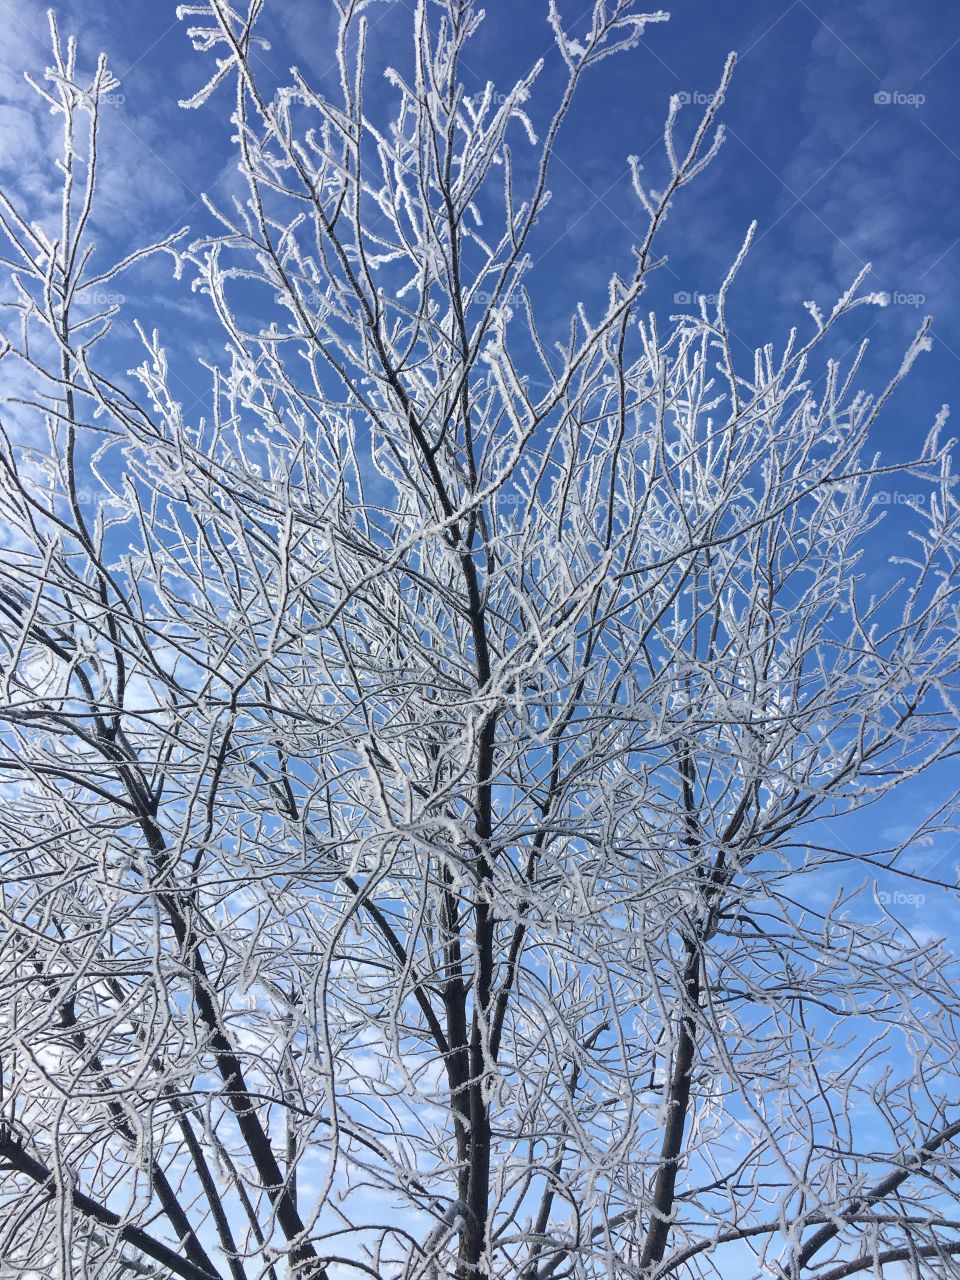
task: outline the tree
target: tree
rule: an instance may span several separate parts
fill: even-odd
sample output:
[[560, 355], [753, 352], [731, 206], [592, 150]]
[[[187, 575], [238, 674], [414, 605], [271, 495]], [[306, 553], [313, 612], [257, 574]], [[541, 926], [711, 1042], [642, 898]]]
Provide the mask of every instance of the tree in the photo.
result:
[[[864, 347], [846, 364], [820, 356], [864, 295], [861, 275], [831, 312], [737, 365], [725, 307], [751, 235], [713, 303], [663, 323], [640, 309], [670, 203], [718, 151], [720, 91], [691, 130], [672, 100], [664, 134], [669, 181], [655, 193], [632, 162], [642, 236], [597, 315], [574, 303], [565, 340], [555, 343], [526, 280], [558, 134], [583, 79], [606, 56], [627, 56], [650, 21], [630, 0], [599, 0], [579, 41], [548, 12], [567, 81], [540, 141], [525, 110], [541, 66], [505, 93], [466, 94], [458, 68], [482, 16], [470, 0], [417, 5], [409, 76], [389, 72], [390, 119], [369, 87], [366, 0], [337, 0], [339, 96], [313, 88], [299, 72], [271, 98], [257, 84], [258, 0], [244, 16], [212, 0], [182, 8], [217, 69], [189, 105], [231, 100], [245, 199], [214, 213], [220, 231], [189, 242], [183, 232], [112, 263], [91, 238], [102, 101], [116, 87], [103, 58], [88, 82], [53, 24], [54, 69], [34, 84], [63, 128], [60, 221], [49, 231], [10, 196], [0, 204], [15, 323], [5, 326], [3, 638], [0, 1251], [11, 1274], [327, 1280], [343, 1277], [813, 1277], [933, 1275], [960, 1251], [956, 968], [945, 942], [921, 942], [870, 894], [915, 843], [952, 831], [956, 799], [948, 793], [888, 848], [845, 854], [829, 820], [868, 807], [954, 756], [958, 739], [958, 515], [942, 414], [905, 470], [930, 498], [914, 511], [897, 577], [873, 589], [870, 552], [890, 471], [871, 451], [872, 425], [929, 340], [927, 322], [879, 395], [855, 389]], [[179, 404], [162, 338], [146, 323], [135, 377], [120, 372], [104, 290], [159, 252], [192, 276], [226, 345], [199, 419]]]

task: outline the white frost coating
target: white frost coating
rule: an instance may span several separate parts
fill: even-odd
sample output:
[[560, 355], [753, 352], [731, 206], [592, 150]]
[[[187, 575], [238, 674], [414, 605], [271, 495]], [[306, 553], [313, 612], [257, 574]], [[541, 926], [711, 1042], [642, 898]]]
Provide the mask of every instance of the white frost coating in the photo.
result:
[[[259, 8], [212, 0], [180, 9], [211, 73], [194, 98], [231, 112], [243, 198], [210, 211], [216, 231], [186, 246], [180, 234], [93, 273], [96, 177], [85, 161], [112, 78], [103, 59], [87, 85], [55, 29], [52, 75], [32, 82], [64, 131], [59, 228], [35, 233], [36, 211], [0, 196], [0, 233], [18, 274], [3, 312], [4, 384], [30, 447], [0, 436], [0, 526], [12, 531], [0, 585], [0, 1275], [172, 1280], [703, 1280], [713, 1276], [824, 1280], [952, 1258], [960, 1247], [957, 1136], [959, 982], [934, 910], [919, 928], [896, 895], [943, 893], [936, 871], [914, 883], [916, 849], [945, 854], [958, 824], [949, 772], [960, 742], [960, 520], [944, 408], [915, 456], [896, 468], [875, 456], [872, 424], [931, 338], [926, 321], [885, 389], [858, 390], [862, 347], [845, 356], [851, 309], [881, 300], [857, 278], [835, 307], [742, 358], [728, 322], [753, 225], [712, 306], [672, 318], [639, 311], [669, 204], [715, 154], [731, 59], [699, 124], [667, 111], [663, 191], [650, 191], [632, 158], [639, 242], [624, 260], [603, 258], [592, 302], [553, 289], [546, 318], [525, 285], [549, 237], [538, 227], [554, 180], [550, 149], [582, 73], [664, 17], [602, 0], [569, 33], [549, 7], [567, 92], [537, 142], [526, 113], [542, 64], [505, 91], [463, 92], [480, 10], [457, 0], [415, 6], [410, 83], [366, 49], [366, 0], [337, 2], [336, 90], [263, 76]], [[112, 307], [83, 298], [160, 250], [186, 271], [205, 316], [202, 400], [184, 398], [185, 356], [153, 315], [132, 316], [143, 351], [130, 381], [117, 379]], [[840, 816], [872, 805], [938, 762], [936, 799], [916, 789], [872, 849], [849, 853]], [[373, 82], [395, 107], [361, 113]], [[560, 304], [571, 316], [561, 341], [548, 342]], [[910, 496], [884, 528], [879, 516], [898, 491]]]

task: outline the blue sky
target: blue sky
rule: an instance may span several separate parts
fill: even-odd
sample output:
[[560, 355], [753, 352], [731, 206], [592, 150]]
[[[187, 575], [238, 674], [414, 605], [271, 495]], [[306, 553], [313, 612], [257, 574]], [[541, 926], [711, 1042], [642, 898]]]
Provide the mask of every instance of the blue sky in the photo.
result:
[[[839, 332], [835, 354], [851, 351], [868, 331], [873, 345], [865, 374], [877, 388], [894, 369], [926, 311], [935, 315], [934, 342], [879, 424], [876, 445], [893, 459], [918, 449], [941, 403], [959, 400], [958, 277], [960, 266], [960, 2], [924, 0], [909, 6], [889, 0], [676, 0], [670, 22], [649, 27], [640, 50], [605, 64], [587, 83], [560, 142], [531, 283], [545, 312], [560, 324], [577, 296], [595, 303], [643, 229], [625, 163], [630, 153], [643, 157], [655, 186], [662, 164], [662, 126], [671, 93], [687, 101], [681, 129], [692, 128], [732, 49], [741, 58], [721, 113], [728, 139], [715, 164], [676, 203], [661, 246], [670, 259], [650, 280], [649, 304], [662, 318], [691, 305], [692, 295], [717, 291], [752, 219], [758, 222], [756, 242], [731, 299], [730, 320], [747, 363], [754, 344], [783, 341], [790, 327], [807, 321], [801, 302], [811, 298], [827, 309], [868, 260], [875, 265], [867, 287], [891, 294], [891, 306], [857, 310]], [[100, 233], [109, 258], [187, 224], [199, 235], [212, 225], [200, 193], [224, 202], [237, 188], [228, 128], [229, 92], [191, 114], [176, 105], [205, 81], [208, 63], [192, 52], [173, 0], [71, 0], [53, 5], [63, 32], [81, 35], [81, 60], [89, 67], [102, 47], [121, 83], [104, 124], [105, 166]], [[25, 67], [39, 75], [48, 60], [44, 5], [0, 2], [6, 40], [0, 50], [0, 183], [43, 208], [49, 188], [46, 113], [35, 108], [19, 74]], [[478, 90], [489, 77], [506, 89], [542, 55], [548, 59], [531, 112], [537, 121], [555, 96], [563, 73], [546, 22], [546, 0], [488, 0], [486, 22], [466, 61]], [[166, 258], [124, 281], [127, 327], [134, 317], [162, 330], [189, 409], [206, 381], [196, 361], [223, 348], [185, 284], [174, 284]], [[267, 88], [295, 61], [316, 81], [332, 74], [332, 27], [326, 0], [268, 0], [264, 31], [274, 43], [259, 65]], [[957, 921], [955, 896], [886, 880], [890, 910], [921, 936], [941, 933]], [[374, 61], [406, 58], [411, 14], [406, 0], [387, 0], [372, 11]], [[830, 825], [824, 843], [894, 841], [910, 819], [892, 801], [851, 829]], [[949, 878], [960, 853], [947, 840], [935, 850], [919, 851], [915, 866]], [[565, 19], [587, 18], [585, 0], [559, 0]], [[835, 882], [826, 874], [819, 889], [824, 908], [833, 897]], [[930, 798], [947, 779], [943, 770], [922, 788]], [[868, 870], [845, 866], [836, 875], [849, 883]], [[891, 549], [903, 513], [890, 508]]]
[[[732, 49], [740, 60], [720, 115], [728, 137], [714, 165], [677, 199], [659, 246], [669, 259], [650, 279], [648, 303], [661, 320], [718, 289], [752, 219], [758, 234], [727, 309], [741, 355], [750, 369], [752, 347], [770, 340], [779, 347], [791, 326], [810, 324], [801, 304], [811, 298], [828, 310], [867, 260], [874, 264], [866, 287], [890, 294], [891, 306], [857, 309], [838, 332], [831, 353], [843, 357], [868, 332], [872, 346], [864, 374], [874, 390], [887, 381], [926, 311], [935, 315], [933, 350], [922, 359], [877, 426], [876, 444], [889, 462], [917, 450], [942, 402], [958, 400], [960, 226], [960, 4], [929, 0], [909, 7], [894, 0], [677, 0], [669, 21], [649, 26], [639, 50], [605, 62], [589, 77], [558, 144], [550, 205], [543, 219], [529, 282], [540, 306], [561, 330], [576, 298], [599, 303], [612, 270], [623, 267], [644, 226], [629, 180], [627, 156], [639, 154], [652, 186], [663, 173], [662, 128], [670, 94], [683, 96], [680, 134], [694, 127]], [[104, 256], [112, 259], [186, 224], [198, 235], [213, 226], [200, 194], [222, 204], [240, 190], [229, 137], [230, 90], [190, 113], [177, 106], [206, 80], [210, 62], [193, 51], [173, 0], [62, 0], [53, 7], [63, 34], [79, 34], [81, 63], [91, 68], [101, 48], [121, 82], [104, 121], [98, 231]], [[42, 210], [51, 190], [50, 160], [58, 131], [21, 78], [24, 67], [39, 75], [49, 61], [46, 8], [0, 1], [6, 39], [0, 52], [0, 182], [15, 198]], [[125, 292], [118, 336], [132, 338], [134, 318], [161, 331], [188, 412], [201, 413], [207, 376], [197, 360], [222, 355], [222, 343], [200, 299], [174, 280], [165, 256], [115, 286]], [[469, 90], [489, 79], [505, 90], [542, 56], [547, 60], [530, 108], [535, 125], [542, 123], [562, 84], [563, 70], [546, 20], [547, 0], [488, 0], [486, 21], [464, 60]], [[273, 47], [257, 56], [264, 90], [278, 85], [294, 62], [314, 81], [333, 81], [333, 6], [318, 0], [268, 0], [261, 28]], [[371, 66], [393, 60], [402, 70], [410, 48], [411, 8], [407, 0], [385, 0], [371, 8]], [[893, 493], [879, 573], [907, 515]], [[589, 20], [586, 0], [558, 0], [567, 28]], [[368, 98], [375, 112], [391, 102], [386, 82], [372, 74]], [[902, 829], [894, 801], [884, 823]], [[951, 864], [943, 848], [937, 854], [940, 874]]]
[[[878, 433], [878, 444], [899, 453], [924, 432], [934, 411], [950, 395], [960, 369], [957, 287], [960, 256], [960, 5], [941, 0], [906, 5], [895, 0], [677, 0], [669, 22], [649, 26], [640, 51], [604, 63], [588, 82], [561, 141], [534, 282], [544, 289], [542, 304], [565, 314], [571, 293], [590, 298], [628, 248], [640, 225], [625, 163], [628, 153], [640, 154], [654, 177], [661, 162], [662, 123], [670, 93], [686, 95], [691, 126], [702, 98], [714, 89], [728, 50], [741, 57], [722, 115], [728, 136], [721, 157], [674, 209], [663, 244], [670, 262], [650, 283], [650, 304], [663, 314], [696, 292], [715, 292], [752, 218], [759, 222], [757, 238], [730, 312], [744, 355], [757, 341], [778, 340], [802, 315], [804, 298], [829, 305], [866, 260], [875, 264], [869, 287], [890, 292], [893, 306], [858, 313], [860, 330], [871, 330], [877, 376], [890, 367], [927, 309], [936, 315], [934, 350]], [[53, 6], [63, 31], [80, 34], [82, 59], [91, 61], [102, 46], [122, 84], [104, 135], [114, 163], [100, 196], [119, 247], [188, 223], [199, 231], [206, 223], [200, 192], [224, 199], [232, 187], [226, 94], [188, 115], [176, 103], [201, 85], [207, 63], [190, 48], [173, 0], [63, 0]], [[39, 115], [10, 108], [25, 101], [20, 69], [41, 70], [47, 59], [45, 6], [0, 2], [7, 39], [0, 57], [0, 94], [6, 106], [0, 145], [0, 176], [25, 191], [42, 189]], [[533, 108], [551, 101], [561, 73], [546, 22], [546, 0], [489, 0], [487, 20], [468, 57], [468, 74], [506, 85], [544, 54], [548, 61]], [[267, 86], [295, 60], [316, 80], [332, 72], [331, 6], [308, 0], [267, 5], [263, 28], [274, 45], [259, 66]], [[411, 15], [406, 0], [386, 0], [371, 11], [375, 57], [404, 58]], [[147, 296], [158, 312], [185, 317], [183, 296], [173, 299], [159, 263]], [[588, 13], [582, 0], [563, 0], [559, 8], [568, 22]], [[853, 344], [861, 333], [848, 328], [842, 336]]]
[[[740, 286], [736, 327], [747, 345], [779, 333], [797, 318], [804, 297], [828, 303], [866, 260], [875, 264], [871, 285], [899, 299], [885, 314], [867, 314], [880, 353], [901, 345], [925, 307], [937, 315], [936, 350], [923, 366], [923, 406], [945, 400], [960, 365], [960, 340], [953, 334], [960, 244], [960, 5], [934, 0], [907, 5], [895, 0], [781, 0], [677, 0], [668, 22], [648, 27], [641, 51], [608, 62], [590, 79], [561, 142], [540, 272], [548, 281], [561, 273], [586, 295], [640, 228], [625, 157], [635, 151], [657, 172], [663, 117], [671, 92], [687, 96], [691, 124], [701, 98], [714, 89], [728, 50], [739, 51], [740, 63], [721, 117], [729, 135], [721, 158], [677, 206], [665, 243], [670, 261], [650, 290], [652, 306], [671, 302], [674, 294], [715, 291], [751, 219], [759, 220], [758, 239]], [[74, 0], [53, 5], [63, 32], [77, 31], [87, 61], [104, 48], [122, 84], [105, 140], [117, 162], [110, 193], [116, 234], [133, 239], [204, 220], [200, 192], [223, 197], [231, 184], [226, 93], [196, 113], [184, 114], [176, 102], [201, 84], [206, 63], [190, 48], [173, 0]], [[486, 21], [466, 63], [479, 88], [487, 77], [504, 86], [542, 55], [548, 55], [540, 96], [549, 101], [560, 71], [541, 0], [489, 0]], [[332, 73], [332, 7], [309, 0], [267, 6], [263, 27], [274, 45], [259, 64], [266, 85], [294, 61], [317, 79]], [[45, 67], [46, 6], [0, 2], [7, 37], [0, 86], [5, 104], [24, 101], [19, 69]], [[29, 188], [36, 149], [36, 123], [8, 109], [0, 151], [4, 179]], [[375, 57], [403, 60], [411, 16], [406, 0], [386, 0], [371, 11]], [[579, 0], [558, 5], [567, 21], [589, 11]]]
[[[650, 280], [649, 305], [662, 319], [690, 306], [693, 295], [717, 291], [752, 219], [758, 222], [756, 241], [730, 301], [729, 317], [744, 359], [759, 342], [781, 344], [791, 325], [809, 323], [801, 303], [810, 297], [827, 309], [868, 260], [874, 265], [866, 287], [889, 293], [891, 306], [858, 309], [837, 334], [833, 354], [851, 353], [866, 332], [873, 346], [864, 372], [876, 390], [887, 379], [926, 311], [935, 315], [933, 347], [894, 399], [876, 431], [876, 445], [891, 461], [917, 450], [941, 403], [958, 400], [960, 228], [960, 4], [931, 0], [907, 6], [895, 0], [677, 0], [669, 22], [650, 25], [639, 50], [604, 63], [591, 75], [562, 135], [530, 282], [543, 313], [562, 326], [576, 298], [599, 302], [612, 269], [622, 268], [643, 226], [629, 180], [627, 155], [639, 154], [653, 186], [663, 171], [662, 126], [671, 93], [685, 99], [680, 132], [693, 127], [731, 49], [740, 60], [720, 115], [728, 136], [717, 160], [676, 202], [660, 245], [669, 260]], [[230, 142], [228, 89], [192, 113], [177, 106], [205, 82], [210, 64], [192, 50], [173, 0], [63, 0], [53, 6], [63, 33], [81, 36], [81, 62], [91, 67], [101, 47], [121, 82], [104, 123], [99, 231], [105, 258], [188, 224], [197, 235], [212, 227], [200, 193], [223, 203], [239, 189]], [[21, 80], [24, 67], [39, 75], [49, 59], [45, 6], [0, 2], [6, 40], [0, 50], [0, 182], [17, 198], [42, 209], [50, 191], [51, 120]], [[198, 405], [207, 379], [196, 358], [216, 358], [223, 348], [200, 300], [171, 278], [168, 258], [121, 283], [127, 305], [117, 328], [130, 336], [134, 317], [162, 331], [188, 411]], [[564, 74], [546, 20], [546, 0], [488, 0], [486, 21], [465, 58], [468, 89], [490, 79], [505, 89], [542, 56], [547, 61], [530, 110], [537, 124], [555, 99]], [[318, 82], [334, 73], [332, 6], [315, 0], [268, 0], [261, 29], [273, 45], [257, 59], [264, 89], [277, 85], [293, 62]], [[385, 0], [371, 9], [371, 64], [407, 59], [411, 24], [409, 0]], [[586, 23], [590, 7], [581, 0], [559, 0], [567, 26]], [[884, 552], [895, 550], [904, 514], [893, 497]], [[390, 100], [383, 80], [370, 78], [373, 110]]]

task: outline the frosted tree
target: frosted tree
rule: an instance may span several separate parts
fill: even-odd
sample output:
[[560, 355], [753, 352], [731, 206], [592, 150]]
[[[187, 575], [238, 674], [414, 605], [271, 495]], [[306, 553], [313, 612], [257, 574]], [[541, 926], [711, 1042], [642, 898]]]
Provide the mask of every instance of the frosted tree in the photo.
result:
[[[747, 362], [736, 359], [725, 309], [751, 235], [712, 304], [658, 320], [644, 300], [667, 210], [720, 147], [719, 92], [697, 122], [670, 102], [659, 190], [632, 161], [636, 243], [598, 307], [569, 299], [569, 324], [558, 342], [529, 287], [558, 135], [581, 83], [605, 57], [629, 57], [650, 22], [629, 0], [597, 0], [578, 38], [548, 9], [564, 84], [552, 106], [537, 67], [506, 92], [465, 92], [462, 55], [483, 16], [470, 0], [420, 1], [387, 83], [367, 65], [369, 0], [338, 0], [337, 91], [300, 75], [269, 95], [257, 81], [271, 6], [211, 2], [182, 9], [192, 43], [211, 58], [211, 79], [191, 101], [231, 112], [244, 197], [210, 211], [216, 234], [179, 234], [113, 262], [92, 238], [102, 103], [116, 86], [103, 59], [88, 79], [53, 25], [54, 67], [34, 82], [63, 138], [57, 219], [4, 197], [2, 516], [9, 545], [0, 570], [3, 801], [0, 894], [0, 1266], [5, 1276], [205, 1280], [474, 1280], [917, 1277], [953, 1274], [960, 1251], [958, 996], [956, 962], [935, 928], [917, 936], [876, 885], [917, 883], [911, 848], [950, 837], [956, 802], [946, 783], [958, 741], [958, 511], [942, 414], [902, 473], [926, 501], [906, 510], [896, 566], [877, 566], [883, 490], [895, 482], [871, 443], [874, 422], [929, 340], [925, 324], [886, 387], [858, 390], [863, 348], [840, 362], [825, 354], [867, 295], [860, 275], [828, 316], [816, 309]], [[124, 374], [110, 289], [157, 253], [195, 286], [221, 350], [202, 409], [178, 402], [174, 365], [143, 296], [126, 306], [143, 342], [142, 364]], [[908, 786], [911, 822], [854, 856], [835, 824]]]

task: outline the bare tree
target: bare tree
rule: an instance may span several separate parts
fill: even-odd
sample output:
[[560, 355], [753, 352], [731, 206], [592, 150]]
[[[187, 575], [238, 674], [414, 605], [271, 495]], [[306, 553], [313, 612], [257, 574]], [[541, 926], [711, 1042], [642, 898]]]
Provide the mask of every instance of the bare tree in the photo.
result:
[[[189, 106], [230, 99], [246, 198], [213, 213], [220, 232], [188, 243], [183, 232], [111, 263], [91, 239], [102, 101], [116, 87], [103, 58], [88, 82], [53, 26], [54, 68], [34, 85], [63, 129], [59, 226], [2, 197], [7, 269], [1, 507], [10, 542], [0, 574], [4, 779], [0, 959], [0, 1255], [9, 1275], [334, 1280], [348, 1276], [523, 1280], [940, 1275], [960, 1249], [956, 968], [945, 942], [918, 937], [874, 896], [878, 876], [914, 874], [904, 852], [953, 829], [953, 794], [865, 854], [846, 853], [833, 824], [954, 757], [958, 740], [958, 514], [942, 415], [902, 474], [921, 490], [895, 576], [874, 584], [881, 487], [895, 483], [870, 444], [877, 415], [929, 341], [925, 324], [889, 384], [874, 396], [855, 389], [864, 347], [842, 362], [820, 355], [865, 295], [861, 275], [832, 310], [738, 364], [725, 305], [750, 237], [712, 304], [661, 322], [640, 308], [670, 203], [718, 150], [721, 91], [689, 129], [672, 101], [664, 134], [667, 181], [655, 192], [632, 162], [641, 235], [597, 314], [574, 302], [565, 339], [555, 343], [527, 285], [557, 137], [582, 80], [604, 57], [628, 55], [651, 20], [627, 0], [598, 0], [579, 40], [548, 11], [566, 82], [539, 141], [525, 108], [541, 66], [504, 94], [464, 92], [459, 67], [481, 16], [470, 0], [416, 6], [409, 77], [389, 71], [389, 111], [366, 69], [368, 0], [337, 0], [339, 93], [320, 92], [299, 73], [269, 98], [256, 81], [259, 0], [244, 15], [215, 0], [182, 8], [217, 69]], [[108, 289], [156, 252], [194, 279], [229, 355], [210, 370], [203, 418], [179, 403], [161, 337], [145, 323], [135, 377], [119, 371]]]

